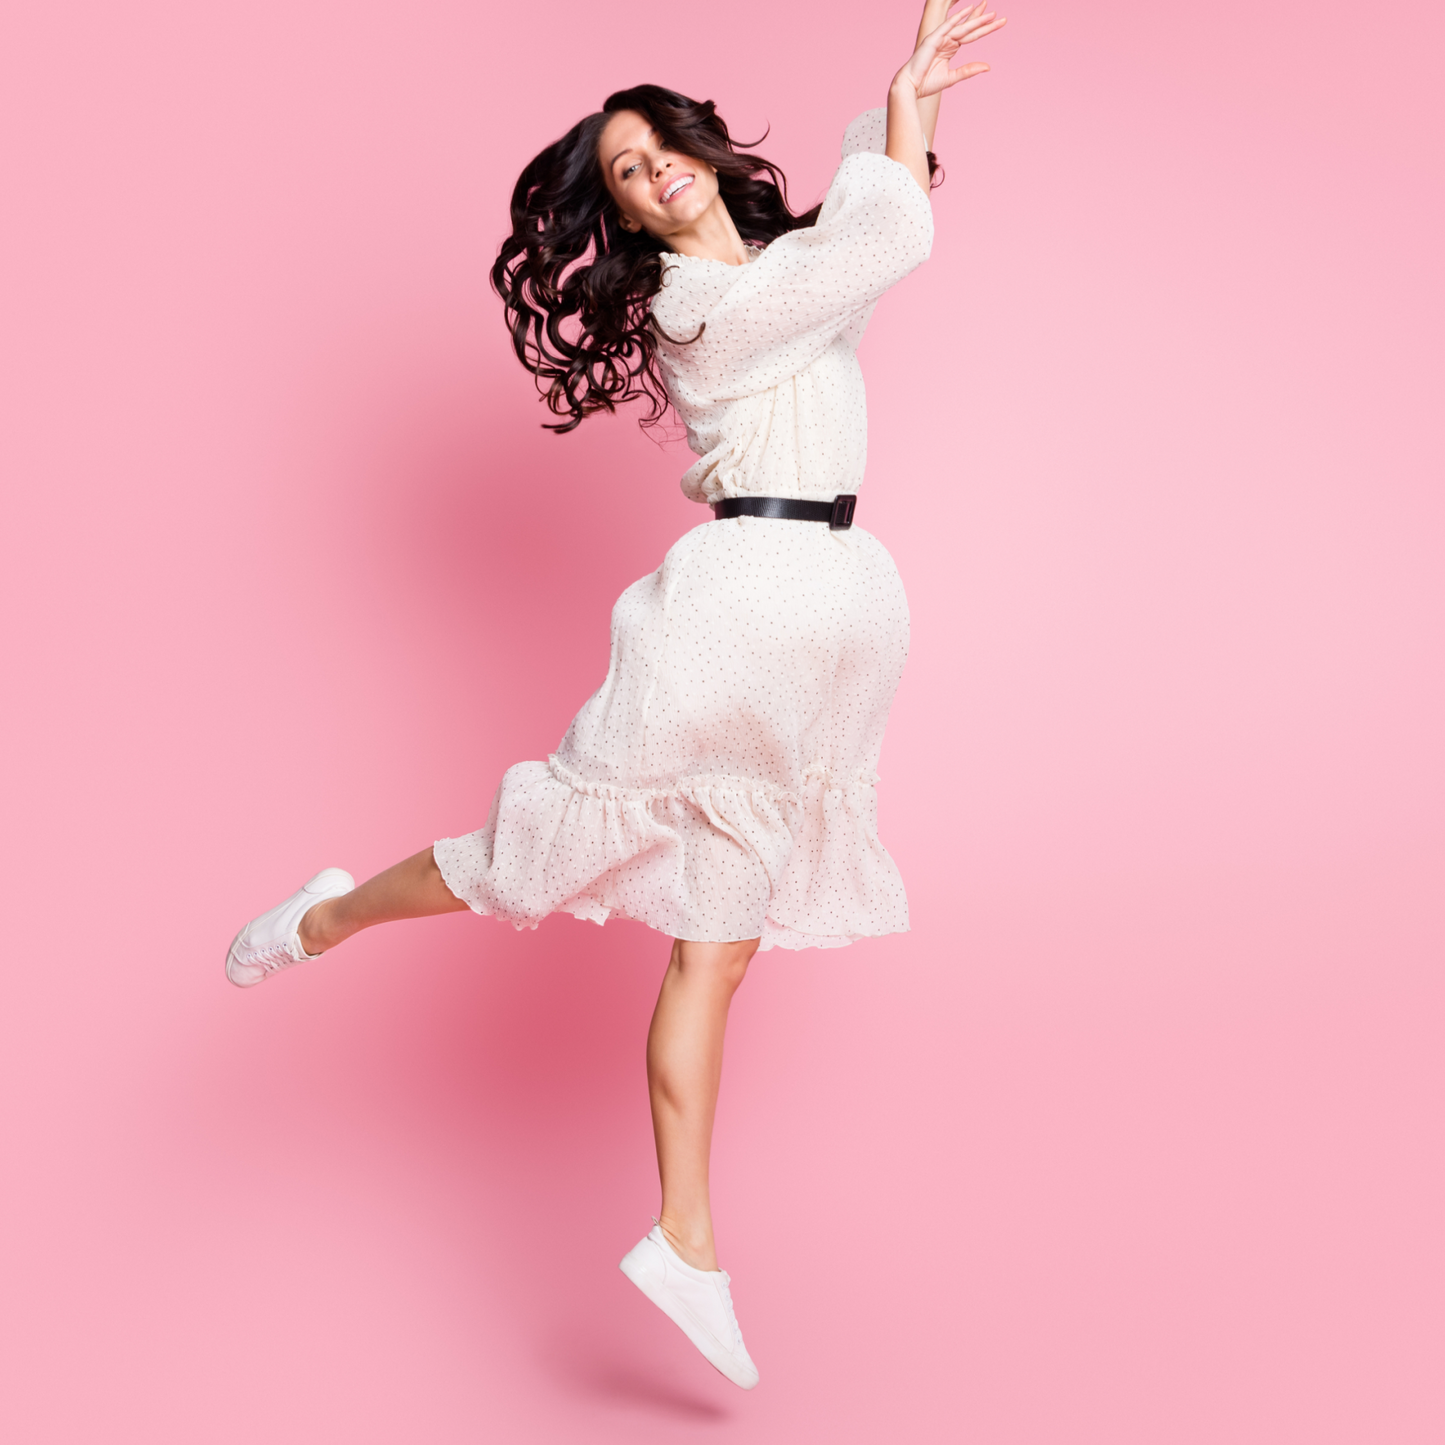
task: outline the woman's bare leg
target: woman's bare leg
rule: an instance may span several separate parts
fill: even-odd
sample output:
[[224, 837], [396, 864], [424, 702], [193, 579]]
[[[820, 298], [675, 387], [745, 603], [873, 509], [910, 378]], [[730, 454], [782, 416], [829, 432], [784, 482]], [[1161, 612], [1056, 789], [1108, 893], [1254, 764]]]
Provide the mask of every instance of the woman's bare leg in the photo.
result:
[[[661, 1228], [681, 1257], [697, 1269], [717, 1269], [709, 1199], [709, 1159], [729, 1006], [759, 942], [704, 943], [675, 940], [648, 1035], [647, 1067], [662, 1194]], [[430, 847], [379, 874], [346, 895], [317, 904], [304, 915], [298, 930], [302, 946], [310, 955], [329, 950], [362, 929], [379, 923], [462, 910], [468, 907], [446, 888]]]
[[333, 948], [361, 929], [380, 923], [467, 909], [466, 905], [446, 887], [430, 847], [380, 873], [344, 896], [320, 902], [304, 915], [298, 929], [301, 945], [311, 955]]
[[661, 1228], [677, 1253], [696, 1269], [717, 1270], [709, 1197], [709, 1155], [722, 1066], [724, 1038], [730, 1004], [759, 942], [704, 943], [675, 940], [652, 1020], [647, 1043], [647, 1069], [662, 1194]]

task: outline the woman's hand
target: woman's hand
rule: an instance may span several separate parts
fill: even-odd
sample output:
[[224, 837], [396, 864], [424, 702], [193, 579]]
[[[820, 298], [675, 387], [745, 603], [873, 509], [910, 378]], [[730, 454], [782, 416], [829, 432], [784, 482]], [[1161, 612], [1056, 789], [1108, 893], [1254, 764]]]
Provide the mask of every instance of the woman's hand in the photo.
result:
[[906, 80], [920, 99], [940, 94], [946, 88], [991, 69], [986, 62], [970, 63], [956, 69], [949, 69], [949, 63], [963, 45], [971, 43], [1000, 28], [1006, 23], [1005, 18], [986, 12], [987, 0], [980, 0], [976, 5], [964, 7], [920, 39], [913, 55], [894, 81]]
[[[986, 9], [987, 0], [980, 0], [973, 6], [966, 5], [920, 39], [911, 58], [895, 76], [889, 92], [886, 154], [908, 167], [925, 191], [930, 187], [927, 158], [938, 95], [951, 86], [990, 69], [986, 62], [975, 62], [950, 70], [950, 62], [963, 46], [999, 29], [1007, 22]], [[931, 16], [926, 8], [925, 21]]]

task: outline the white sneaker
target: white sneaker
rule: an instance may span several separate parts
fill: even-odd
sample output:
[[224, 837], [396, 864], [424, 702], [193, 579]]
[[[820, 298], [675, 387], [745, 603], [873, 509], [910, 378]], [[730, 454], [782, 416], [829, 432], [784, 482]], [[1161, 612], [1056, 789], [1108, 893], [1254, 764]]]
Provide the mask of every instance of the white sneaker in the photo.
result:
[[679, 1258], [657, 1225], [621, 1260], [620, 1270], [685, 1333], [712, 1366], [741, 1388], [750, 1390], [758, 1384], [759, 1372], [747, 1353], [730, 1298], [730, 1278], [726, 1272], [697, 1270]]
[[344, 895], [354, 889], [355, 883], [350, 874], [339, 868], [326, 868], [285, 901], [250, 923], [235, 937], [226, 960], [226, 975], [232, 983], [242, 987], [258, 984], [272, 974], [302, 961], [321, 956], [307, 954], [301, 946], [297, 930], [304, 915], [319, 902]]

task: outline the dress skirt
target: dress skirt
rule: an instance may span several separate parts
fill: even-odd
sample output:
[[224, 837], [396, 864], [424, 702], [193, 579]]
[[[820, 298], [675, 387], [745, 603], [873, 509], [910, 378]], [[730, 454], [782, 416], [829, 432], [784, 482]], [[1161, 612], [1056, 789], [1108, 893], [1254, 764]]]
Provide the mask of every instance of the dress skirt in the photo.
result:
[[506, 771], [482, 830], [435, 844], [435, 857], [448, 888], [475, 911], [527, 928], [557, 910], [599, 922], [616, 913], [683, 940], [761, 940], [760, 948], [832, 946], [908, 928], [907, 901], [899, 872], [876, 834], [876, 772], [887, 716], [907, 655], [909, 622], [902, 582], [886, 549], [869, 533], [781, 519], [741, 517], [702, 524], [678, 539], [657, 571], [629, 587], [614, 606], [608, 678], [577, 715], [549, 761], [520, 763]]

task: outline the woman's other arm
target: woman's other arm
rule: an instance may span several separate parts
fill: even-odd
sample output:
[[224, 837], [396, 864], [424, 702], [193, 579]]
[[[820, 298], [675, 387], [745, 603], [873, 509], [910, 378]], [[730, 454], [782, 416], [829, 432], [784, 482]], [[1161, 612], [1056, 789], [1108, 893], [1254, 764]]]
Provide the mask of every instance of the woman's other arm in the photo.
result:
[[[950, 7], [950, 0], [926, 0], [915, 44], [915, 50], [930, 33], [942, 24]], [[931, 151], [934, 147], [935, 132], [941, 104], [941, 93], [919, 100], [919, 113], [924, 132], [926, 149]]]
[[[931, 188], [926, 154], [930, 150], [942, 91], [991, 68], [980, 61], [951, 70], [948, 64], [961, 47], [1001, 28], [1006, 20], [984, 10], [988, 0], [981, 0], [973, 7], [965, 5], [951, 19], [947, 18], [921, 36], [913, 55], [893, 79], [888, 95], [886, 155], [908, 168], [925, 192]], [[947, 1], [929, 0], [922, 23], [926, 26], [935, 9], [947, 10]]]

